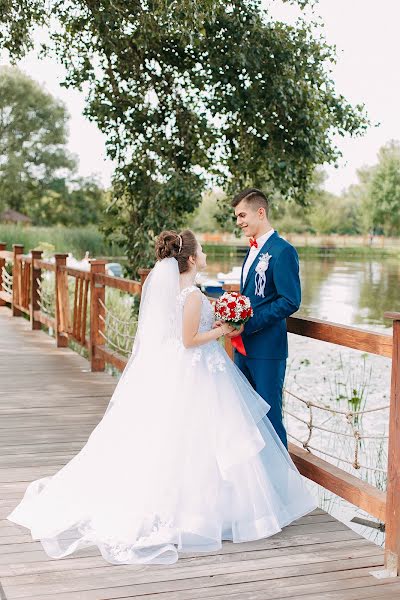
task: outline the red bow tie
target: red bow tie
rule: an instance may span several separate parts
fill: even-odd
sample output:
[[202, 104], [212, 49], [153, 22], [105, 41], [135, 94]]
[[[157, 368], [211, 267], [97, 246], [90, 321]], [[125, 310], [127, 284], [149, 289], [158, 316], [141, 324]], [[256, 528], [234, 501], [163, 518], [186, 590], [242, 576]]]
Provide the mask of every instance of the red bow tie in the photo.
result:
[[250, 248], [253, 247], [258, 248], [258, 244], [256, 239], [252, 238], [250, 238], [249, 241]]

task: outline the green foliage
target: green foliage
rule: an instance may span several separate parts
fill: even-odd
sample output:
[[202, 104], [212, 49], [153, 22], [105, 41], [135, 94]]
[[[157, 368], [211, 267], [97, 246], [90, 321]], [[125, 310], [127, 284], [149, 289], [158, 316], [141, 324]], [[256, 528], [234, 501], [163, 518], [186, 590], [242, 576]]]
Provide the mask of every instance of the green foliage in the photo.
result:
[[41, 195], [37, 195], [31, 198], [26, 212], [31, 216], [35, 224], [50, 226], [56, 224], [76, 227], [83, 226], [93, 223], [97, 223], [102, 213], [106, 208], [105, 194], [97, 182], [91, 178], [81, 178], [77, 177], [68, 182], [64, 179], [55, 179]]
[[[153, 263], [153, 236], [164, 227], [179, 227], [200, 203], [202, 191], [207, 181], [222, 186], [228, 195], [248, 184], [271, 188], [286, 198], [304, 205], [315, 165], [335, 161], [339, 154], [331, 141], [333, 133], [357, 135], [368, 125], [361, 106], [351, 107], [344, 98], [335, 92], [327, 67], [334, 59], [334, 51], [313, 28], [300, 20], [294, 27], [272, 20], [256, 0], [225, 2], [221, 0], [128, 2], [123, 0], [67, 1], [34, 4], [35, 10], [27, 9], [27, 26], [21, 24], [19, 32], [25, 40], [18, 43], [10, 26], [4, 43], [17, 58], [26, 46], [30, 22], [42, 20], [47, 9], [46, 21], [58, 24], [51, 31], [52, 49], [68, 70], [65, 85], [88, 90], [86, 113], [107, 136], [107, 152], [118, 164], [115, 180], [115, 195], [104, 231], [125, 244], [133, 273], [139, 266]], [[25, 9], [19, 3], [9, 0], [6, 16], [18, 19]], [[227, 225], [227, 206], [220, 215], [220, 223]], [[296, 2], [303, 7], [308, 1]]]
[[43, 90], [39, 85], [26, 75], [16, 69], [1, 66], [0, 71], [0, 202], [18, 211], [24, 211], [29, 197], [41, 195], [58, 172], [64, 169], [70, 170], [75, 167], [75, 162], [65, 151], [67, 114], [64, 106]]
[[66, 150], [68, 115], [64, 106], [41, 88], [34, 80], [15, 68], [1, 67], [0, 72], [0, 209], [8, 207], [27, 214], [36, 225], [62, 224], [75, 226], [98, 222], [101, 212], [105, 210], [104, 193], [94, 179], [75, 177], [76, 161]]
[[32, 249], [41, 249], [51, 256], [56, 252], [72, 252], [77, 259], [82, 259], [88, 250], [91, 257], [99, 258], [103, 256], [122, 256], [123, 252], [122, 248], [116, 244], [106, 243], [103, 236], [99, 231], [97, 227], [91, 224], [84, 227], [67, 227], [59, 225], [51, 227], [24, 227], [20, 225], [6, 225], [0, 223], [0, 241], [5, 242], [8, 250], [12, 250], [12, 244], [17, 243], [23, 244], [26, 252], [28, 252]]
[[203, 194], [202, 200], [200, 204], [193, 213], [188, 216], [185, 226], [197, 232], [227, 231], [227, 227], [219, 225], [217, 221], [216, 216], [218, 209], [218, 201], [225, 196], [222, 192], [212, 191], [208, 191]]
[[47, 17], [45, 7], [45, 2], [42, 0], [30, 0], [22, 2], [17, 2], [13, 0], [0, 0], [0, 34], [1, 46], [4, 48], [16, 59], [22, 58], [28, 50], [32, 48], [31, 30], [36, 25], [41, 25], [45, 23]]
[[392, 140], [380, 149], [378, 156], [378, 164], [367, 171], [363, 173], [364, 179], [364, 213], [367, 217], [372, 229], [379, 233], [382, 232], [387, 235], [391, 235], [395, 236], [400, 235], [400, 142]]

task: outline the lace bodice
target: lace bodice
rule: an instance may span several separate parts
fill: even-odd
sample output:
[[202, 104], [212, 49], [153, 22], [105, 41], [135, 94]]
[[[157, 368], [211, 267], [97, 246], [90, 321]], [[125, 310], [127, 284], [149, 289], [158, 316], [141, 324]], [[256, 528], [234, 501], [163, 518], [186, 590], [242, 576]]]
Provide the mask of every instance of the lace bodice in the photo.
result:
[[194, 285], [188, 287], [183, 289], [180, 293], [178, 297], [180, 307], [183, 309], [184, 304], [187, 297], [191, 292], [196, 291], [201, 294], [202, 302], [201, 314], [200, 319], [199, 328], [199, 332], [209, 331], [211, 329], [214, 322], [214, 312], [210, 303], [206, 296]]
[[[229, 360], [223, 349], [217, 341], [211, 341], [196, 347], [186, 349], [186, 352], [191, 353], [191, 363], [193, 367], [203, 360], [209, 372], [226, 371], [226, 361]], [[212, 327], [215, 319], [212, 306], [207, 298], [196, 286], [193, 285], [183, 289], [179, 294], [178, 299], [179, 309], [182, 310], [187, 297], [191, 292], [196, 291], [201, 295], [202, 303], [199, 327], [198, 331], [201, 332], [209, 331]]]

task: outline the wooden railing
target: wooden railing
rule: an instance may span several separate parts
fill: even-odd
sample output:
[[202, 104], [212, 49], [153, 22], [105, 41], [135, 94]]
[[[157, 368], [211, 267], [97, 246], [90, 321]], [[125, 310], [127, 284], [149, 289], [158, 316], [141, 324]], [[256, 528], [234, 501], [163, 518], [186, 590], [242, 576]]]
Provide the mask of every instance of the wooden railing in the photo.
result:
[[[55, 254], [55, 262], [41, 260], [41, 251], [31, 251], [30, 255], [23, 255], [23, 246], [14, 243], [12, 252], [6, 250], [6, 245], [0, 242], [0, 304], [10, 304], [13, 316], [29, 315], [32, 329], [38, 329], [43, 325], [54, 329], [57, 346], [67, 346], [69, 338], [88, 349], [92, 371], [103, 371], [107, 362], [121, 370], [126, 366], [127, 358], [107, 347], [104, 334], [105, 328], [104, 310], [107, 286], [130, 294], [140, 295], [143, 283], [149, 271], [144, 269], [140, 271], [141, 282], [105, 275], [105, 260], [90, 260], [90, 272], [66, 267], [67, 254]], [[292, 317], [287, 320], [288, 331], [295, 334], [390, 358], [392, 362], [389, 425], [387, 488], [386, 493], [350, 474], [295, 444], [289, 444], [289, 451], [299, 471], [306, 477], [371, 514], [384, 523], [386, 532], [385, 549], [385, 566], [389, 574], [398, 576], [400, 569], [400, 313], [388, 313], [384, 316], [393, 321], [392, 335], [376, 333], [311, 318]], [[55, 318], [45, 315], [39, 306], [39, 286], [44, 270], [54, 271], [55, 275]], [[3, 290], [2, 269], [7, 261], [13, 264], [13, 277], [12, 294]], [[68, 277], [73, 277], [74, 294], [73, 310], [70, 309]], [[227, 339], [226, 348], [229, 355], [233, 356], [232, 347]], [[239, 286], [229, 285], [224, 289], [237, 290]]]
[[[89, 271], [68, 267], [66, 263], [68, 254], [60, 253], [54, 255], [54, 262], [42, 260], [42, 250], [32, 250], [29, 255], [24, 255], [24, 246], [13, 243], [13, 251], [6, 251], [6, 244], [0, 242], [0, 305], [10, 304], [14, 316], [25, 315], [29, 317], [32, 329], [40, 329], [42, 325], [53, 330], [57, 347], [66, 347], [70, 339], [88, 350], [92, 371], [103, 371], [107, 362], [122, 370], [127, 360], [105, 346], [103, 334], [105, 330], [104, 310], [106, 286], [132, 294], [141, 295], [142, 282], [125, 279], [106, 275], [105, 269], [106, 261], [93, 259], [89, 261], [90, 265]], [[54, 295], [55, 299], [54, 316], [45, 313], [40, 306], [40, 290], [44, 271], [54, 272]], [[12, 264], [12, 293], [3, 290], [3, 269], [7, 263]], [[69, 278], [72, 278], [73, 305], [71, 307]], [[148, 270], [142, 270], [142, 277], [147, 276]]]

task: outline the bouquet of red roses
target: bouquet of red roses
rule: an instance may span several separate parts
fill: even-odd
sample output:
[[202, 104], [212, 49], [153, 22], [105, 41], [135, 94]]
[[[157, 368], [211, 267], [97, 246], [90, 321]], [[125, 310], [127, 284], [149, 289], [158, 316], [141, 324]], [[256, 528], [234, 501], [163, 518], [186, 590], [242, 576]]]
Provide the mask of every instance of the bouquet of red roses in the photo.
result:
[[[239, 329], [241, 325], [246, 323], [253, 315], [253, 311], [249, 298], [237, 292], [225, 292], [222, 296], [217, 299], [214, 305], [214, 310], [216, 319], [226, 322], [237, 329]], [[232, 345], [241, 353], [245, 355], [246, 353], [241, 335], [231, 338]]]

